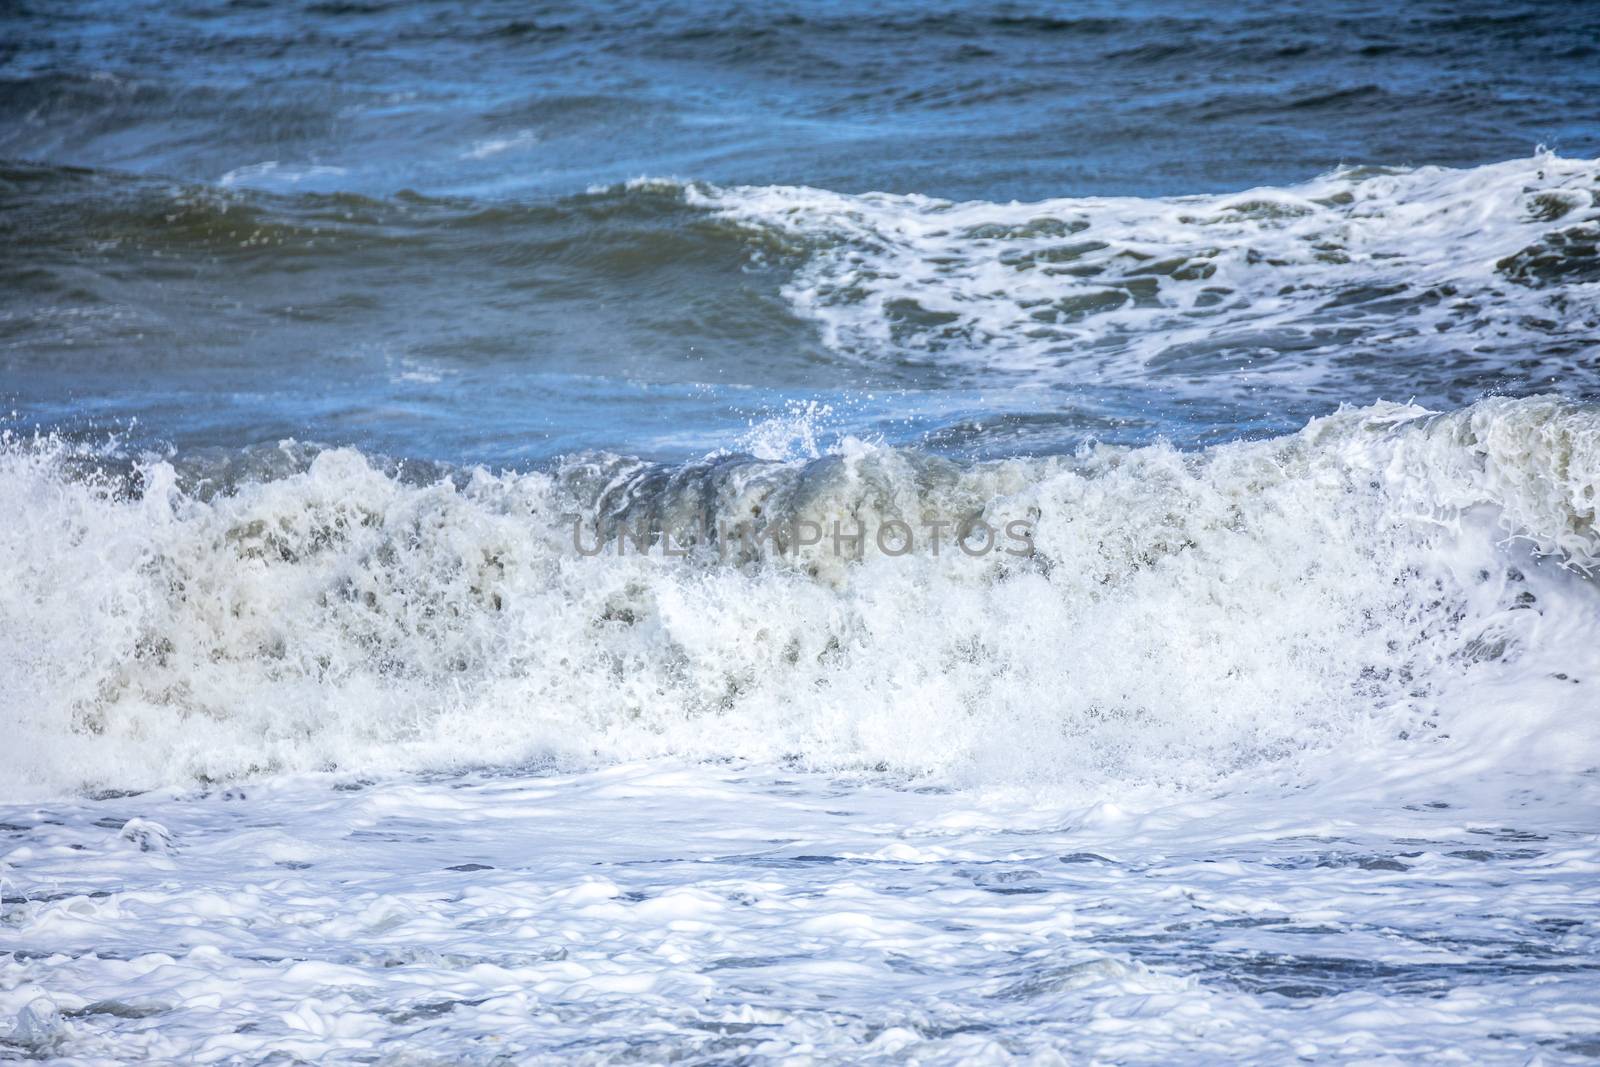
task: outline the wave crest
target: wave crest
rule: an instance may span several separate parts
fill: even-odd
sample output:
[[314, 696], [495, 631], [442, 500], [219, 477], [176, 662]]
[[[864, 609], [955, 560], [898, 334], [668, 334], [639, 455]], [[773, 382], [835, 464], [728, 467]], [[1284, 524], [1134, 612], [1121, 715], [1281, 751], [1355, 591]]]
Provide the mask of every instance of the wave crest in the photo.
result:
[[781, 234], [807, 249], [805, 263], [784, 290], [794, 307], [819, 325], [830, 347], [866, 362], [894, 358], [1048, 382], [1142, 383], [1153, 374], [1172, 387], [1213, 395], [1220, 385], [1321, 392], [1373, 379], [1441, 398], [1494, 384], [1513, 367], [1518, 381], [1557, 376], [1593, 387], [1593, 366], [1577, 355], [1600, 343], [1600, 295], [1594, 273], [1594, 228], [1600, 221], [1597, 163], [1546, 155], [1471, 169], [1350, 167], [1299, 186], [1176, 198], [1084, 197], [1025, 203], [952, 202], [918, 195], [844, 194], [804, 187], [684, 187], [689, 201], [760, 234]]
[[[330, 450], [207, 495], [168, 462], [142, 467], [139, 489], [91, 472], [60, 442], [8, 442], [0, 462], [0, 496], [18, 520], [4, 529], [0, 660], [14, 743], [3, 759], [19, 790], [141, 786], [262, 771], [460, 766], [556, 756], [581, 761], [672, 753], [698, 758], [743, 757], [969, 780], [1208, 782], [1263, 763], [1291, 767], [1332, 746], [1431, 736], [1467, 714], [1466, 686], [1509, 672], [1582, 677], [1597, 655], [1585, 635], [1600, 616], [1586, 571], [1600, 556], [1594, 509], [1600, 478], [1600, 412], [1541, 398], [1489, 401], [1443, 416], [1399, 404], [1341, 411], [1287, 437], [1186, 453], [1164, 446], [1088, 449], [1072, 457], [960, 465], [903, 450], [848, 443], [833, 454], [788, 463], [724, 457], [673, 469], [608, 457], [575, 458], [546, 473], [399, 478], [353, 450]], [[724, 518], [834, 513], [881, 519], [949, 510], [1036, 518], [1035, 556], [973, 559], [954, 553], [840, 560], [818, 546], [792, 557], [735, 561], [573, 551], [573, 525], [613, 512], [667, 514], [690, 499]]]

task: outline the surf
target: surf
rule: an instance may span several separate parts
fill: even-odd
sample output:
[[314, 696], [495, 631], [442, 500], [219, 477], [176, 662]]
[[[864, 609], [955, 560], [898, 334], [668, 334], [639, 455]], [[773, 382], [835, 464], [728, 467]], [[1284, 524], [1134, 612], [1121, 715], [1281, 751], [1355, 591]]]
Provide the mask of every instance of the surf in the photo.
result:
[[[654, 756], [761, 761], [951, 783], [1033, 782], [1091, 792], [1111, 782], [1203, 789], [1264, 767], [1303, 768], [1346, 748], [1418, 753], [1494, 713], [1482, 687], [1515, 685], [1549, 704], [1501, 727], [1511, 739], [1582, 730], [1594, 671], [1600, 414], [1590, 405], [1532, 397], [1490, 400], [1447, 414], [1394, 403], [1339, 411], [1285, 437], [1205, 448], [1088, 446], [1069, 456], [961, 463], [903, 448], [847, 440], [812, 459], [719, 455], [675, 467], [608, 455], [571, 456], [539, 471], [399, 470], [345, 447], [265, 456], [236, 467], [222, 486], [171, 459], [101, 467], [63, 439], [9, 437], [0, 456], [0, 494], [8, 512], [0, 619], [10, 745], [4, 775], [15, 795], [230, 780], [278, 772], [426, 770], [553, 760], [581, 767]], [[1031, 554], [889, 553], [869, 538], [859, 559], [813, 543], [787, 553], [583, 554], [573, 548], [573, 523], [661, 531], [705, 508], [728, 531], [753, 522], [918, 522], [943, 515], [1033, 522]], [[1586, 734], [1560, 758], [1581, 761], [1599, 753]]]

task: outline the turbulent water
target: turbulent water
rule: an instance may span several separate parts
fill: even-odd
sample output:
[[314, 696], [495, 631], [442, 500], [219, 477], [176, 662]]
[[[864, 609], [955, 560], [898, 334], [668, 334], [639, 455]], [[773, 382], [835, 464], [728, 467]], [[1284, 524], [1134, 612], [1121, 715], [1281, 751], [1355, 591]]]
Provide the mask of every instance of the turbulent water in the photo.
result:
[[0, 12], [0, 512], [1, 1054], [80, 1062], [976, 1062], [1560, 1062], [1600, 1056], [1600, 586], [1600, 18], [1584, 4], [1386, 12], [1353, 2], [1262, 7], [791, 4], [443, 7], [403, 0], [365, 4], [19, 4]]

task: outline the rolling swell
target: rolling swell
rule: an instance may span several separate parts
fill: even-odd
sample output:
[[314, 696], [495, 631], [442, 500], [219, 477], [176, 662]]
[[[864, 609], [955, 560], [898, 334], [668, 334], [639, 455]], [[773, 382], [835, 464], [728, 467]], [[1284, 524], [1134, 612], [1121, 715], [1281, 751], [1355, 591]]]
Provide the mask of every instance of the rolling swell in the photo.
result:
[[[1066, 191], [1160, 195], [1295, 180], [1343, 160], [1467, 165], [1527, 152], [1539, 139], [1574, 153], [1592, 148], [1583, 120], [1596, 87], [1591, 9], [1522, 2], [1487, 17], [1418, 8], [1377, 20], [1358, 7], [1302, 3], [1251, 4], [1203, 15], [1162, 3], [1129, 10], [1030, 3], [980, 11], [955, 3], [696, 5], [633, 2], [608, 6], [490, 3], [440, 19], [428, 3], [292, 5], [296, 32], [284, 33], [285, 8], [138, 3], [139, 20], [115, 35], [83, 32], [119, 8], [85, 0], [65, 5], [8, 5], [0, 14], [5, 106], [0, 109], [0, 155], [211, 180], [265, 162], [326, 167], [318, 182], [375, 196], [409, 185], [430, 193], [481, 191], [555, 195], [644, 173], [686, 173], [730, 184], [802, 183], [843, 190], [912, 189], [957, 198], [1038, 198]], [[476, 148], [510, 140], [519, 147], [491, 159]], [[281, 189], [284, 172], [253, 179]]]
[[[511, 460], [526, 445], [543, 457], [573, 448], [626, 442], [587, 439], [584, 428], [616, 424], [614, 410], [644, 384], [682, 382], [686, 348], [697, 365], [684, 394], [693, 401], [695, 381], [780, 388], [800, 382], [821, 352], [809, 329], [749, 264], [764, 247], [735, 225], [685, 205], [676, 193], [601, 192], [550, 202], [517, 203], [403, 194], [378, 199], [351, 193], [276, 194], [75, 168], [13, 163], [0, 170], [0, 233], [16, 252], [0, 265], [0, 358], [24, 422], [80, 434], [127, 433], [130, 419], [164, 434], [142, 442], [195, 448], [303, 437], [349, 441], [351, 427], [376, 433], [350, 442], [414, 458]], [[529, 410], [555, 413], [530, 433]], [[662, 417], [682, 423], [690, 417], [668, 409]]]
[[[632, 252], [642, 268], [709, 252], [718, 238], [738, 238], [737, 228], [684, 206], [683, 198], [670, 190], [600, 190], [550, 203], [490, 202], [404, 193], [382, 199], [351, 193], [270, 194], [245, 188], [192, 184], [115, 172], [21, 162], [0, 162], [0, 191], [5, 194], [5, 235], [28, 251], [69, 253], [76, 248], [104, 246], [176, 256], [235, 257], [243, 269], [277, 269], [279, 257], [324, 256], [331, 260], [394, 251], [424, 255], [447, 253], [457, 241], [464, 257], [483, 257], [489, 266], [524, 267], [536, 262], [573, 261], [591, 251], [627, 271]], [[702, 244], [673, 243], [679, 229], [704, 239]]]
[[[572, 457], [545, 473], [390, 474], [354, 450], [309, 451], [244, 465], [220, 493], [197, 490], [194, 470], [142, 463], [133, 482], [70, 470], [87, 459], [59, 441], [8, 439], [0, 465], [0, 499], [18, 520], [4, 529], [0, 617], [10, 733], [5, 773], [23, 789], [130, 787], [276, 771], [454, 767], [553, 757], [581, 763], [668, 752], [692, 758], [784, 759], [811, 768], [879, 770], [938, 779], [1085, 787], [1111, 780], [1197, 787], [1254, 767], [1308, 774], [1328, 746], [1424, 744], [1498, 713], [1478, 694], [1510, 676], [1550, 716], [1577, 715], [1594, 680], [1600, 411], [1560, 399], [1491, 400], [1443, 416], [1396, 404], [1341, 411], [1286, 437], [1183, 453], [1164, 446], [1089, 449], [1072, 457], [961, 464], [860, 443], [812, 460], [715, 459], [673, 470], [606, 456]], [[817, 546], [776, 556], [575, 551], [575, 529], [620, 516], [660, 527], [703, 507], [726, 524], [811, 517], [869, 524], [956, 513], [1035, 522], [1033, 556], [867, 552], [856, 562]], [[1549, 730], [1535, 718], [1498, 729]]]
[[[524, 461], [529, 452], [478, 453], [458, 436], [433, 440], [429, 424], [410, 434], [348, 439], [349, 426], [388, 422], [367, 411], [419, 410], [436, 426], [487, 403], [500, 425], [538, 460], [597, 446], [646, 452], [639, 441], [594, 440], [582, 428], [602, 420], [581, 411], [541, 443], [517, 412], [544, 402], [537, 391], [492, 408], [512, 369], [595, 397], [595, 405], [631, 402], [630, 383], [682, 383], [686, 368], [704, 390], [805, 390], [822, 364], [836, 377], [839, 431], [967, 454], [1071, 451], [1087, 438], [1137, 444], [1159, 435], [1189, 447], [1232, 434], [1284, 433], [1337, 404], [1402, 398], [1451, 409], [1491, 392], [1524, 396], [1556, 386], [1580, 398], [1600, 391], [1596, 237], [1600, 232], [1600, 174], [1592, 162], [1547, 155], [1465, 170], [1348, 167], [1302, 185], [1217, 196], [1085, 198], [1009, 203], [642, 179], [551, 201], [307, 192], [290, 195], [16, 162], [0, 169], [0, 234], [19, 252], [0, 267], [0, 360], [39, 397], [83, 385], [83, 371], [121, 366], [215, 382], [212, 393], [261, 388], [248, 369], [267, 356], [297, 379], [362, 399], [362, 408], [337, 418], [300, 401], [296, 422], [258, 424], [260, 408], [244, 408], [230, 434], [208, 426], [181, 446], [310, 436], [418, 459]], [[125, 430], [126, 419], [163, 420], [120, 393], [76, 431]], [[684, 458], [728, 443], [725, 425], [649, 458]], [[863, 401], [878, 389], [925, 396], [928, 413]], [[745, 401], [757, 418], [784, 402], [769, 393]], [[1052, 392], [1049, 419], [1037, 419], [1039, 388]], [[63, 425], [47, 404], [32, 424]]]
[[872, 360], [889, 355], [969, 368], [986, 379], [1009, 373], [1051, 383], [1091, 373], [1098, 382], [1139, 381], [1215, 395], [1221, 383], [1284, 395], [1323, 394], [1345, 400], [1364, 387], [1461, 404], [1486, 389], [1556, 381], [1585, 392], [1600, 384], [1590, 352], [1600, 340], [1600, 297], [1592, 283], [1600, 221], [1600, 171], [1594, 163], [1543, 156], [1470, 170], [1347, 168], [1301, 186], [1216, 197], [1063, 199], [1029, 204], [958, 203], [917, 196], [850, 196], [804, 188], [689, 189], [690, 199], [751, 227], [811, 240], [816, 251], [784, 289], [798, 310], [817, 321], [831, 348]]

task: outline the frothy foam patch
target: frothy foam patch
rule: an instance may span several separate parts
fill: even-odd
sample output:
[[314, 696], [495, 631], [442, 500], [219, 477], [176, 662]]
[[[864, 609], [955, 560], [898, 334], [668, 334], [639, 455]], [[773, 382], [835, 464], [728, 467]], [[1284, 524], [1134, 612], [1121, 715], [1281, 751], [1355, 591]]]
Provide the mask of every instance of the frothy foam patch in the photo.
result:
[[1286, 1058], [1471, 1062], [1582, 1056], [1600, 1023], [1593, 986], [1594, 787], [1561, 804], [1474, 804], [1456, 792], [1422, 791], [1416, 803], [1342, 807], [1321, 792], [1193, 798], [1142, 813], [1124, 791], [1115, 803], [1063, 807], [746, 768], [656, 762], [569, 776], [468, 776], [372, 783], [277, 780], [221, 790], [0, 807], [8, 840], [6, 968], [0, 1010], [0, 1045], [9, 1056], [142, 1063], [227, 1061], [649, 1063], [780, 1062], [795, 1048], [819, 1062], [1279, 1064]]
[[1151, 373], [1213, 392], [1219, 380], [1314, 390], [1378, 379], [1420, 390], [1493, 377], [1512, 369], [1520, 382], [1593, 374], [1592, 363], [1574, 354], [1600, 342], [1600, 165], [1543, 155], [1468, 170], [1346, 168], [1300, 186], [1162, 199], [1091, 197], [1024, 203], [951, 202], [918, 195], [850, 195], [803, 187], [683, 187], [687, 200], [758, 232], [787, 239], [803, 260], [785, 294], [799, 312], [819, 323], [826, 344], [862, 360], [911, 359], [1048, 381], [1145, 382]]
[[[1394, 405], [1339, 412], [1285, 438], [1184, 453], [1165, 447], [1087, 450], [1077, 457], [961, 465], [910, 451], [853, 443], [811, 461], [764, 462], [727, 456], [677, 469], [596, 457], [547, 473], [471, 474], [424, 484], [385, 473], [356, 451], [334, 449], [207, 496], [166, 462], [142, 467], [140, 492], [77, 470], [84, 460], [59, 442], [8, 442], [0, 459], [0, 499], [14, 519], [0, 533], [0, 690], [11, 743], [0, 759], [13, 794], [142, 785], [290, 770], [373, 770], [493, 764], [553, 756], [582, 763], [661, 755], [782, 761], [819, 769], [873, 769], [958, 783], [1028, 782], [1093, 789], [1109, 781], [1187, 788], [1270, 767], [1287, 782], [1326, 772], [1328, 753], [1398, 749], [1410, 761], [1483, 737], [1482, 761], [1537, 745], [1550, 766], [1596, 759], [1590, 687], [1600, 683], [1600, 601], [1586, 572], [1599, 560], [1600, 412], [1543, 398], [1489, 401], [1446, 416]], [[954, 514], [1034, 522], [1034, 555], [867, 551], [854, 561], [817, 544], [776, 558], [577, 550], [577, 535], [608, 514], [654, 524], [699, 508], [725, 523], [800, 516], [870, 522]]]

